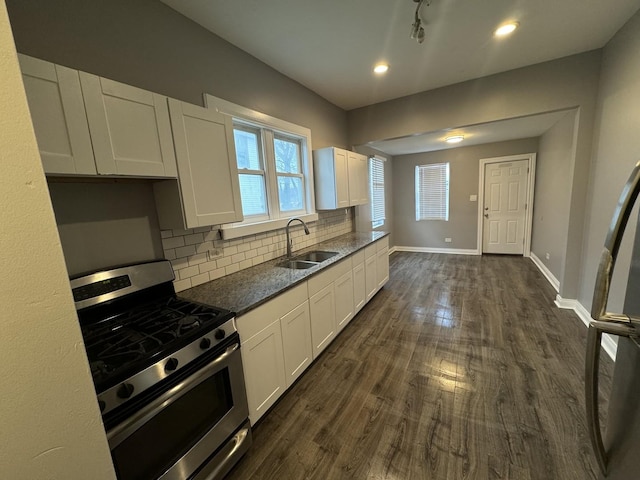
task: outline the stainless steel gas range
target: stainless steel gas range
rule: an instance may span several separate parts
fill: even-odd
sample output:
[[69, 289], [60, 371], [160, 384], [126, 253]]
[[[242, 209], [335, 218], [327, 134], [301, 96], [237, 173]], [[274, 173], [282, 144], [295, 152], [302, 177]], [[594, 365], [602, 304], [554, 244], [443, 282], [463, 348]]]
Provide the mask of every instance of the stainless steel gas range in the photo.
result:
[[174, 273], [169, 261], [157, 261], [110, 269], [71, 279], [71, 285], [101, 411], [118, 479], [209, 480], [222, 478], [248, 449], [251, 439], [239, 341], [233, 312], [179, 299], [173, 288]]

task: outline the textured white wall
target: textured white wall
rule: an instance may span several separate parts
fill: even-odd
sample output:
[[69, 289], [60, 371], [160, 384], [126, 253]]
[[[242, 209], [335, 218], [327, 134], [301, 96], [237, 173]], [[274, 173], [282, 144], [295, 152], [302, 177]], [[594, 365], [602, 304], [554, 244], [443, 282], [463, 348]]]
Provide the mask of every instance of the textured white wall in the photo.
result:
[[0, 336], [0, 479], [63, 479], [67, 480], [112, 479], [114, 474], [73, 303], [53, 213], [30, 119], [5, 4], [2, 0], [0, 6], [0, 188], [3, 197], [0, 212], [0, 246], [2, 270], [0, 277], [0, 300], [2, 307], [2, 330]]

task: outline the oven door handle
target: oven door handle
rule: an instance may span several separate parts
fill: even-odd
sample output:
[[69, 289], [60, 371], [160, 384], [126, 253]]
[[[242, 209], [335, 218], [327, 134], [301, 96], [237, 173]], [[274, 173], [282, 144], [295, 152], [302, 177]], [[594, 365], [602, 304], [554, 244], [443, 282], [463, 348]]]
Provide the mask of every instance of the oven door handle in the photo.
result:
[[171, 404], [211, 375], [222, 368], [230, 357], [239, 347], [239, 343], [235, 343], [227, 348], [220, 356], [173, 387], [165, 392], [136, 412], [131, 417], [112, 428], [107, 432], [107, 436], [111, 449], [115, 448], [131, 434], [152, 418], [157, 413]]

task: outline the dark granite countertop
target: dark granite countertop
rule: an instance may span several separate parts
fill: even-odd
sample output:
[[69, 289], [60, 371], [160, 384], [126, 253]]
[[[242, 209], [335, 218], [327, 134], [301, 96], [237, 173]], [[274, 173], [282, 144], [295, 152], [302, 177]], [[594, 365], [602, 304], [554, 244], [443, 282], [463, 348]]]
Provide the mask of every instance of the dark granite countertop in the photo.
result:
[[188, 300], [195, 301], [234, 311], [239, 316], [246, 313], [303, 281], [307, 280], [324, 269], [378, 240], [388, 235], [388, 232], [354, 232], [331, 239], [299, 251], [294, 251], [294, 257], [309, 251], [320, 250], [338, 252], [338, 254], [316, 266], [305, 270], [291, 269], [275, 266], [283, 261], [285, 257], [280, 257], [207, 283], [179, 292], [177, 295]]

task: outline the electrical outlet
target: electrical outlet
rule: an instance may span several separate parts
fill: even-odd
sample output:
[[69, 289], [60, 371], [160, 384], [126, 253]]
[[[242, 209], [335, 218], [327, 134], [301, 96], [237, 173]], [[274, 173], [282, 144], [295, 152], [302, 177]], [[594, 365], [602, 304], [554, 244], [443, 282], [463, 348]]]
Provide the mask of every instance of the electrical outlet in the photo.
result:
[[545, 253], [545, 257], [548, 261], [550, 258], [550, 253], [546, 252], [548, 253]]
[[451, 243], [452, 241], [452, 239], [448, 237], [447, 237], [443, 240], [447, 243]]
[[470, 195], [470, 201], [472, 202], [476, 202], [477, 200], [477, 195]]
[[207, 255], [208, 253], [209, 260], [212, 260], [222, 256], [223, 254], [223, 248], [217, 247], [212, 247], [207, 250]]

